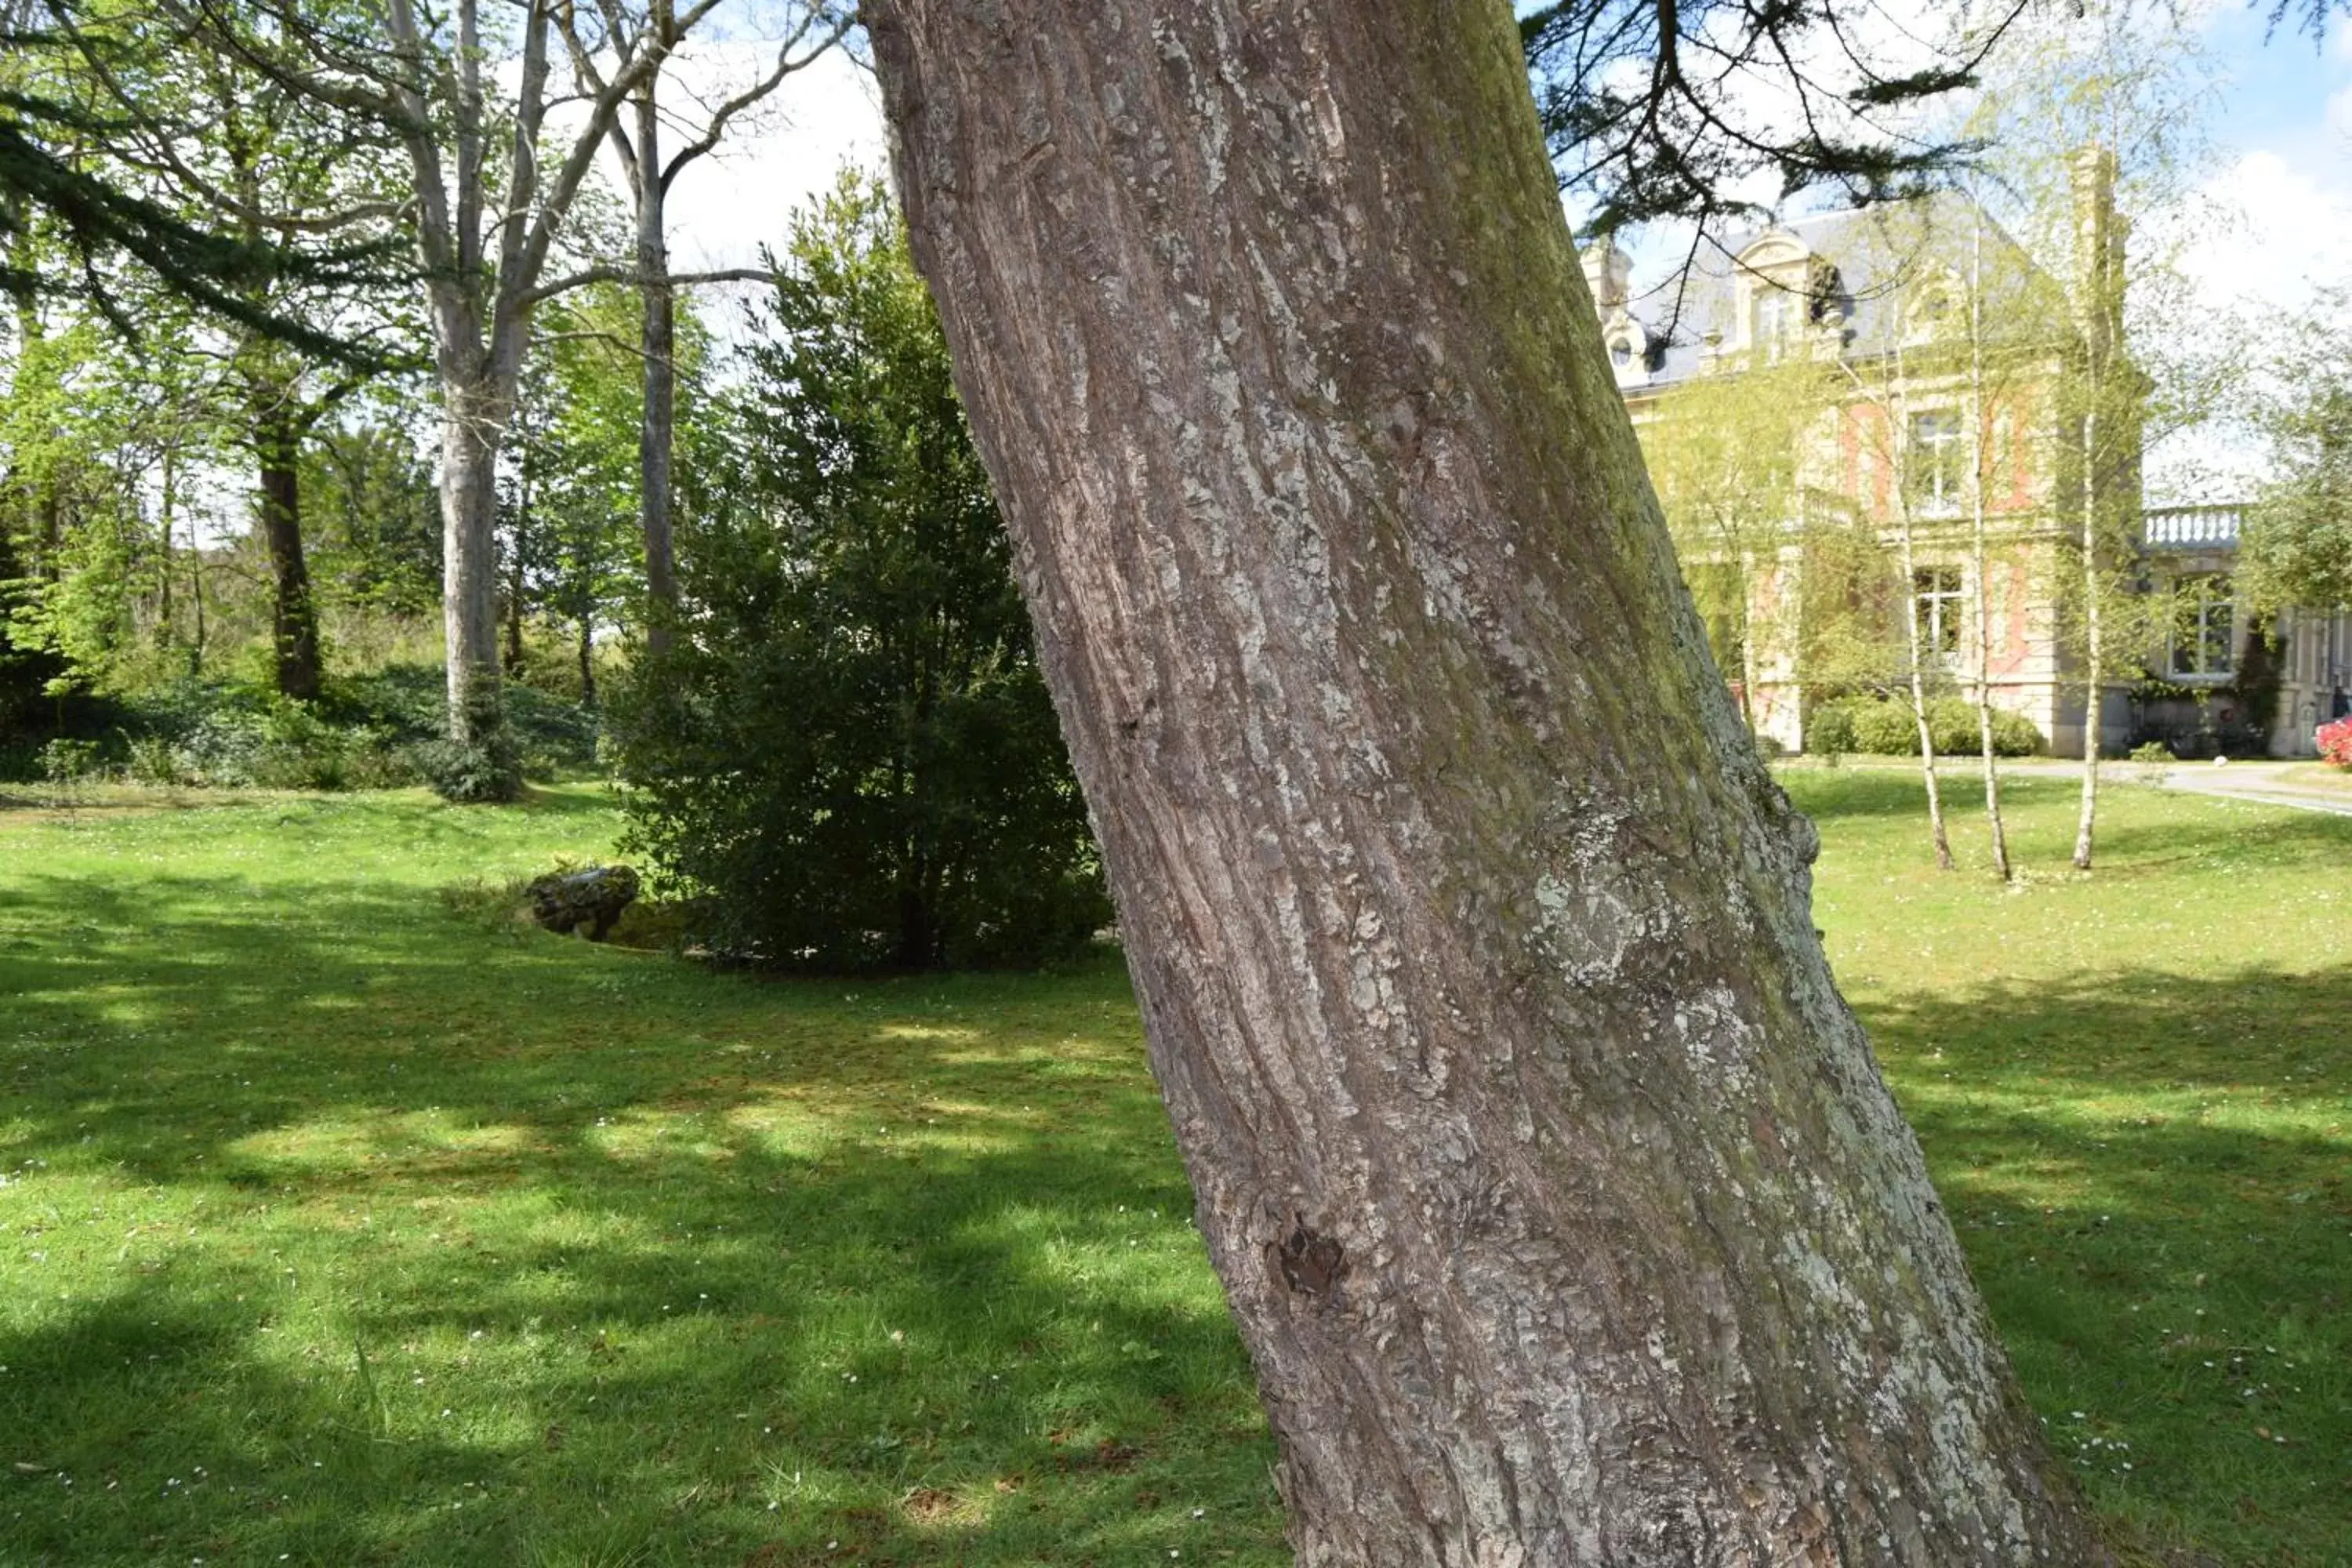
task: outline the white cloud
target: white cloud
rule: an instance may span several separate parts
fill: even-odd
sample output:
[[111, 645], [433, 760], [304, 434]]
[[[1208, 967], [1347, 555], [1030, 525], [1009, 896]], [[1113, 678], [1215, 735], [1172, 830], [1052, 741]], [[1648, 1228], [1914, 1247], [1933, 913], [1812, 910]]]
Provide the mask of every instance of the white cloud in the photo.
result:
[[[2214, 223], [2190, 242], [2180, 261], [2200, 306], [2221, 318], [2243, 322], [2248, 352], [2259, 355], [2274, 341], [2272, 332], [2311, 305], [2315, 285], [2340, 282], [2345, 276], [2344, 256], [2352, 253], [2352, 184], [2336, 160], [2315, 173], [2269, 149], [2244, 153], [2209, 184], [2206, 194], [2229, 221]], [[2248, 430], [2228, 420], [2180, 434], [2148, 456], [2150, 501], [2242, 499], [2268, 475], [2267, 453]]]
[[2240, 221], [2212, 229], [2190, 245], [2183, 266], [2210, 306], [2244, 308], [2265, 315], [2292, 313], [2310, 299], [2314, 283], [2342, 280], [2346, 255], [2352, 255], [2352, 182], [2320, 177], [2267, 149], [2242, 155], [2209, 189], [2209, 195], [2238, 212]]

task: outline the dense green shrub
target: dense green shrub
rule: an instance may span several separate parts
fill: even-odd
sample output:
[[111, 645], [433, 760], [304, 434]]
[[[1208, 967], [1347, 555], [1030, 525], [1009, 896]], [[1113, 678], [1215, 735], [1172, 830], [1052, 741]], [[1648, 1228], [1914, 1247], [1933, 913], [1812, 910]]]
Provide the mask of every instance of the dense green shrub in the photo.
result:
[[[1919, 749], [1916, 716], [1907, 704], [1884, 700], [1859, 702], [1849, 710], [1856, 752], [1874, 755], [1917, 754]], [[1930, 725], [1933, 731], [1934, 717], [1931, 706]]]
[[[1917, 755], [1919, 749], [1916, 718], [1908, 700], [1882, 699], [1843, 699], [1818, 705], [1807, 720], [1807, 749], [1818, 753], [1836, 754], [1846, 752], [1874, 755]], [[1981, 744], [1978, 712], [1974, 703], [1955, 696], [1932, 699], [1928, 704], [1929, 735], [1939, 755], [1978, 754]], [[2045, 741], [2039, 729], [2024, 717], [1996, 709], [1993, 713], [1995, 752], [2001, 756], [2031, 756], [2045, 749]]]
[[1849, 705], [1832, 702], [1819, 705], [1806, 717], [1804, 731], [1805, 751], [1814, 755], [1834, 758], [1853, 752], [1857, 749], [1852, 712]]
[[58, 786], [78, 784], [101, 776], [104, 769], [101, 749], [96, 742], [61, 738], [49, 741], [41, 749], [39, 755], [42, 774], [46, 782]]
[[427, 784], [444, 799], [457, 804], [496, 804], [514, 801], [521, 793], [523, 775], [520, 746], [509, 722], [498, 684], [487, 679], [470, 683], [466, 692], [463, 739], [445, 738], [421, 742], [413, 752]]
[[[48, 734], [0, 738], [0, 779], [32, 781], [42, 777], [41, 750], [47, 739], [65, 739], [94, 745], [96, 773], [117, 773], [137, 783], [168, 786], [293, 788], [330, 790], [404, 787], [424, 781], [423, 763], [431, 760], [462, 788], [478, 787], [467, 774], [496, 775], [495, 759], [452, 759], [446, 754], [444, 679], [438, 667], [392, 668], [362, 678], [331, 679], [319, 702], [305, 704], [288, 700], [258, 683], [184, 679], [118, 697], [75, 693], [46, 705]], [[597, 726], [593, 714], [561, 699], [510, 684], [506, 689], [509, 763], [530, 777], [551, 777], [596, 766]]]
[[395, 786], [416, 783], [417, 772], [408, 754], [412, 738], [401, 728], [285, 699], [260, 685], [183, 680], [126, 697], [116, 733], [121, 771], [134, 782], [169, 785], [331, 790]]
[[635, 847], [687, 895], [698, 940], [725, 955], [769, 965], [836, 968], [1033, 963], [1079, 951], [1110, 915], [1080, 799], [1033, 654], [1001, 522], [955, 399], [935, 314], [908, 259], [892, 202], [877, 184], [845, 186], [797, 228], [737, 413], [741, 425], [731, 461], [694, 465], [693, 512], [680, 526], [681, 616], [667, 652], [644, 654], [611, 705], [611, 723]]
[[[394, 666], [366, 676], [331, 680], [320, 708], [338, 723], [382, 727], [413, 746], [440, 744], [446, 733], [446, 678], [441, 666]], [[593, 711], [567, 698], [510, 680], [502, 689], [504, 720], [524, 778], [545, 779], [592, 769], [598, 764], [599, 721]]]

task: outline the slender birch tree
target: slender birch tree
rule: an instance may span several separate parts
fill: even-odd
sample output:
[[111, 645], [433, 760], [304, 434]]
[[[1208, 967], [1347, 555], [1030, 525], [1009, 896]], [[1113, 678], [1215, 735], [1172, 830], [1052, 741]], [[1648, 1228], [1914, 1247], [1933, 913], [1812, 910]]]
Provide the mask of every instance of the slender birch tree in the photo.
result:
[[[1922, 627], [1917, 533], [1923, 478], [1936, 479], [1929, 487], [1940, 500], [1946, 452], [1927, 450], [1914, 427], [1917, 388], [1909, 349], [1898, 336], [1894, 345], [1870, 363], [1840, 361], [1855, 395], [1853, 408], [1875, 416], [1857, 422], [1867, 450], [1887, 479], [1885, 520], [1895, 534], [1901, 595], [1905, 687], [1917, 737], [1932, 847], [1938, 869], [1950, 870], [1954, 866], [1937, 773], [1928, 689], [1931, 669], [1940, 676], [1945, 650], [1928, 640], [1938, 626]], [[1916, 264], [1897, 292], [1906, 293], [1925, 286]]]
[[[669, 192], [683, 171], [716, 150], [730, 130], [840, 41], [855, 12], [827, 0], [792, 5], [765, 19], [777, 37], [770, 66], [711, 102], [673, 89], [664, 106], [665, 65], [686, 41], [676, 0], [647, 0], [639, 9], [610, 3], [591, 13], [569, 6], [557, 14], [581, 89], [593, 97], [605, 86], [598, 60], [601, 42], [624, 59], [647, 45], [659, 44], [661, 57], [628, 97], [625, 112], [614, 117], [607, 132], [633, 211], [634, 280], [641, 300], [640, 342], [643, 395], [639, 445], [640, 511], [647, 600], [655, 610], [646, 627], [649, 647], [664, 648], [670, 637], [667, 613], [676, 601], [672, 508], [677, 410], [676, 285], [670, 271], [667, 212]], [[674, 100], [687, 96], [698, 112], [681, 113]], [[666, 131], [679, 139], [675, 151], [665, 151]]]
[[2192, 237], [2221, 219], [2200, 190], [2213, 153], [2204, 130], [2215, 90], [2215, 71], [2187, 21], [2105, 0], [2066, 11], [2029, 12], [1991, 60], [1967, 132], [1988, 145], [1985, 205], [2063, 292], [2033, 314], [2072, 342], [2053, 406], [2063, 484], [2053, 502], [2070, 539], [2072, 584], [2061, 583], [2065, 632], [2084, 696], [2074, 867], [2088, 871], [2095, 858], [2104, 710], [2108, 693], [2158, 642], [2161, 596], [2145, 593], [2139, 522], [2146, 463], [2170, 438], [2211, 418], [2235, 384], [2242, 357], [2191, 289], [2180, 260]]
[[2013, 469], [2014, 450], [1997, 451], [1992, 437], [1997, 421], [2006, 428], [2013, 444], [2022, 422], [2013, 405], [2022, 391], [2000, 372], [2015, 359], [2015, 344], [1998, 366], [1989, 337], [1992, 314], [2007, 305], [2009, 320], [2027, 289], [2014, 286], [2028, 280], [2007, 277], [1998, 302], [1989, 297], [1984, 210], [1972, 191], [1969, 199], [1969, 240], [1965, 324], [1968, 358], [1964, 419], [1969, 455], [1967, 490], [1969, 517], [1970, 575], [1973, 583], [1971, 683], [1978, 721], [1979, 757], [1990, 858], [1996, 875], [2006, 884], [2013, 876], [2002, 809], [1992, 692], [1995, 605], [1990, 506], [1997, 477]]

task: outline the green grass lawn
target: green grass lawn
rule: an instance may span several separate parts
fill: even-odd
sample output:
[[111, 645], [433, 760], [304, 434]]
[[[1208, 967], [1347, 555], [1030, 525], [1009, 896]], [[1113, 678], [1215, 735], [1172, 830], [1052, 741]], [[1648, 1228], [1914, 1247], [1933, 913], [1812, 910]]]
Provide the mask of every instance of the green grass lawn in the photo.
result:
[[[442, 808], [417, 795], [237, 797], [150, 811], [110, 796], [68, 814], [0, 809], [0, 1564], [699, 1564], [1285, 1563], [1265, 1434], [1200, 1246], [1122, 974], [766, 984], [453, 915], [436, 890], [606, 853], [615, 825], [601, 792], [580, 786], [508, 810]], [[2352, 1063], [2332, 1010], [2352, 973], [2351, 821], [2116, 789], [2099, 876], [2062, 877], [2072, 795], [2058, 780], [2018, 785], [2021, 889], [1924, 869], [1910, 782], [1896, 773], [1792, 772], [1790, 785], [1823, 826], [1820, 923], [1915, 1121], [2032, 1395], [2101, 1506], [2162, 1538], [2194, 1538], [2230, 1564], [2352, 1564]]]

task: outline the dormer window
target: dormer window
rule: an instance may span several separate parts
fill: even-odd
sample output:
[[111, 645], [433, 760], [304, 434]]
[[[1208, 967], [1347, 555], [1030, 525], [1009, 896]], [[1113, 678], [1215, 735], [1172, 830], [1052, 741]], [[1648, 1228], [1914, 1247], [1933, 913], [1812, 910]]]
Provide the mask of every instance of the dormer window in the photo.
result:
[[1809, 303], [1809, 318], [1815, 326], [1831, 326], [1843, 321], [1847, 316], [1850, 303], [1847, 298], [1842, 275], [1834, 266], [1817, 260]]
[[1649, 331], [1639, 321], [1622, 310], [1612, 312], [1602, 322], [1603, 342], [1616, 379], [1622, 387], [1644, 383], [1655, 368]]
[[1958, 304], [1951, 279], [1934, 276], [1917, 285], [1912, 291], [1906, 312], [1906, 335], [1910, 342], [1918, 342], [1931, 341], [1949, 330], [1958, 316]]

